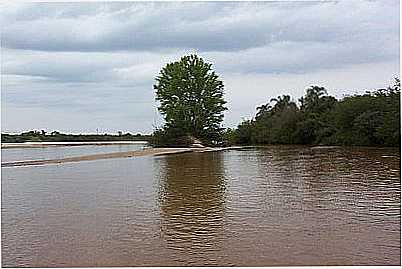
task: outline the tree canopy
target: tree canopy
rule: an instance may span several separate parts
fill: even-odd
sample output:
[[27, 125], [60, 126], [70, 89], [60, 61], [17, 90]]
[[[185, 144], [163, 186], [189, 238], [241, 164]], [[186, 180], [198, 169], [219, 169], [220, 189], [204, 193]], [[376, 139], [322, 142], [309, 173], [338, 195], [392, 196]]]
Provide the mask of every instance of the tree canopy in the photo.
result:
[[212, 64], [206, 62], [201, 58], [196, 55], [183, 56], [179, 61], [167, 64], [160, 72], [156, 79], [156, 84], [153, 86], [156, 91], [156, 99], [159, 103], [158, 111], [165, 117], [165, 126], [154, 133], [161, 139], [168, 137], [173, 140], [183, 136], [192, 136], [205, 142], [218, 141], [221, 135], [222, 129], [220, 125], [224, 117], [223, 113], [227, 108], [225, 107], [224, 92], [224, 87], [223, 83], [212, 69]]
[[395, 85], [360, 95], [348, 96], [340, 100], [328, 95], [325, 87], [313, 86], [307, 89], [305, 95], [299, 99], [299, 106], [293, 101], [289, 95], [285, 95], [273, 98], [267, 103], [257, 107], [257, 112], [254, 119], [242, 122], [236, 129], [227, 131], [225, 135], [227, 141], [231, 144], [289, 144], [350, 145], [373, 146], [400, 146], [400, 80], [396, 78]]

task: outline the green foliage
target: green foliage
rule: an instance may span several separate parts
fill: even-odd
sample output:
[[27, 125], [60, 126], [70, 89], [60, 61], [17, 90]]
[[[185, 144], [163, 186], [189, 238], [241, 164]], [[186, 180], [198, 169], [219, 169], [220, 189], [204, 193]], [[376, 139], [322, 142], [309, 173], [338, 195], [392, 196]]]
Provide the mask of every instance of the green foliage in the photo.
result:
[[157, 147], [186, 147], [192, 144], [192, 140], [190, 136], [186, 135], [180, 128], [169, 127], [171, 128], [160, 128], [155, 130], [149, 142], [153, 145]]
[[160, 130], [156, 130], [154, 134], [159, 138], [154, 140], [162, 142], [164, 137], [168, 140], [185, 136], [192, 136], [205, 141], [219, 141], [223, 131], [220, 125], [224, 117], [223, 113], [226, 109], [223, 97], [224, 86], [222, 82], [211, 68], [211, 64], [207, 63], [196, 55], [183, 56], [180, 61], [167, 64], [160, 72], [156, 80], [154, 87], [156, 91], [156, 99], [161, 105], [157, 108], [165, 118], [166, 125]]
[[400, 146], [400, 84], [398, 78], [395, 85], [386, 89], [380, 89], [372, 93], [367, 93], [362, 95], [347, 97], [337, 105], [333, 112], [334, 119], [334, 123], [337, 129], [337, 140], [339, 144], [348, 145], [373, 145], [396, 146]]
[[229, 143], [234, 144], [299, 144], [340, 145], [389, 146], [400, 146], [400, 82], [397, 78], [395, 85], [386, 89], [380, 89], [374, 92], [346, 97], [339, 101], [332, 96], [328, 96], [325, 87], [312, 86], [306, 90], [306, 95], [299, 99], [300, 107], [291, 101], [290, 96], [286, 95], [273, 99], [268, 103], [258, 107], [255, 119], [242, 122], [237, 129], [231, 131]]
[[299, 99], [301, 106], [301, 110], [306, 113], [311, 114], [321, 114], [326, 112], [332, 109], [337, 100], [333, 97], [327, 95], [327, 90], [323, 87], [316, 86], [312, 86], [306, 90], [306, 96]]
[[[259, 107], [256, 109], [258, 110], [255, 123], [254, 122], [255, 129], [253, 133], [255, 137], [251, 140], [259, 144], [263, 143], [288, 144], [295, 143], [294, 131], [295, 131], [298, 119], [298, 108], [289, 95], [284, 95], [277, 98], [271, 99], [270, 103]], [[276, 102], [274, 106], [271, 105], [272, 102]]]
[[255, 141], [252, 140], [253, 136], [253, 122], [251, 121], [244, 121], [239, 125], [237, 130], [236, 131], [236, 139], [235, 141], [239, 144], [249, 144]]
[[43, 131], [31, 131], [18, 134], [1, 134], [1, 143], [11, 143], [34, 142], [78, 142], [101, 141], [149, 141], [149, 135], [133, 135], [129, 133], [118, 135], [105, 134], [99, 135], [83, 135], [63, 134], [57, 131], [54, 131], [49, 134]]

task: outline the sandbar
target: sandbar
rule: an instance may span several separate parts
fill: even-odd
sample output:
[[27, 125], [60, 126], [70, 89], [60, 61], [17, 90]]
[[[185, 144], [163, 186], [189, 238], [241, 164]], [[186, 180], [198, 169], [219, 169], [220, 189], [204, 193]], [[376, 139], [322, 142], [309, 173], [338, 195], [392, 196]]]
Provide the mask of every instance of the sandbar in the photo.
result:
[[148, 148], [141, 150], [99, 154], [87, 155], [83, 156], [71, 157], [56, 159], [32, 160], [7, 162], [1, 163], [2, 168], [3, 167], [30, 166], [35, 165], [56, 164], [74, 162], [87, 161], [107, 159], [118, 158], [124, 158], [144, 156], [158, 156], [172, 154], [178, 154], [183, 153], [196, 152], [200, 153], [226, 150], [233, 149], [242, 148], [240, 147], [211, 148], [205, 147], [207, 148]]

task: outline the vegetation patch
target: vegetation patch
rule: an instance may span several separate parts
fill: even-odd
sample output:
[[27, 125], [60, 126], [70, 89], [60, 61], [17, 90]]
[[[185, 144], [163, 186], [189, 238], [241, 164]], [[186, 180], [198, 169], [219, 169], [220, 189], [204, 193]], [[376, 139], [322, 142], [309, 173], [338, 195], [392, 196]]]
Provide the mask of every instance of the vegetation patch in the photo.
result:
[[268, 103], [258, 107], [255, 118], [241, 122], [237, 128], [227, 130], [224, 136], [227, 143], [244, 145], [261, 144], [293, 144], [316, 145], [345, 145], [368, 146], [395, 146], [400, 147], [400, 80], [396, 79], [395, 84], [385, 89], [380, 89], [360, 95], [347, 96], [340, 100], [328, 95], [325, 87], [313, 86], [307, 89], [305, 96], [299, 99], [299, 104], [293, 101], [289, 95], [285, 95], [272, 99]]

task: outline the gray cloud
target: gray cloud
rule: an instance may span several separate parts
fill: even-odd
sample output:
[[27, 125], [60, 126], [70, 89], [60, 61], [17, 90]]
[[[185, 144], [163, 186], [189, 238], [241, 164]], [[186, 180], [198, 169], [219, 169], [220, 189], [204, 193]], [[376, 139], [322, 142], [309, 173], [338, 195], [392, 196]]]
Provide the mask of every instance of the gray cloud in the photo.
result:
[[110, 3], [106, 4], [92, 3], [71, 3], [67, 5], [55, 3], [37, 3], [27, 8], [22, 8], [21, 12], [11, 12], [5, 16], [6, 24], [3, 34], [3, 47], [32, 50], [57, 51], [142, 51], [184, 48], [193, 48], [202, 51], [236, 51], [269, 45], [278, 42], [332, 42], [339, 43], [351, 40], [358, 41], [375, 35], [376, 39], [384, 38], [390, 31], [396, 33], [399, 21], [395, 19], [383, 20], [385, 13], [388, 18], [399, 17], [397, 1], [381, 2], [344, 1], [338, 2], [294, 3], [290, 2], [276, 3], [216, 3], [212, 2], [196, 3]]
[[[28, 3], [6, 3], [1, 11], [2, 35], [2, 106], [3, 129], [11, 131], [32, 128], [36, 123], [42, 127], [62, 129], [63, 120], [69, 122], [68, 117], [74, 118], [76, 130], [94, 130], [92, 125], [104, 125], [105, 130], [116, 131], [115, 128], [150, 132], [154, 123], [162, 121], [156, 113], [152, 84], [160, 69], [169, 62], [179, 59], [182, 55], [196, 52], [212, 64], [225, 83], [230, 110], [226, 113], [226, 123], [232, 126], [243, 117], [252, 117], [256, 104], [278, 94], [281, 90], [299, 97], [310, 79], [325, 86], [333, 87], [335, 94], [343, 91], [344, 81], [361, 89], [382, 85], [399, 72], [399, 1], [385, 1], [253, 2], [134, 2]], [[25, 113], [30, 110], [37, 116], [30, 123], [17, 113]], [[60, 122], [50, 119], [43, 119], [44, 115], [58, 115]], [[66, 130], [73, 130], [70, 123], [64, 125]], [[353, 76], [347, 75], [346, 70], [352, 70]]]

